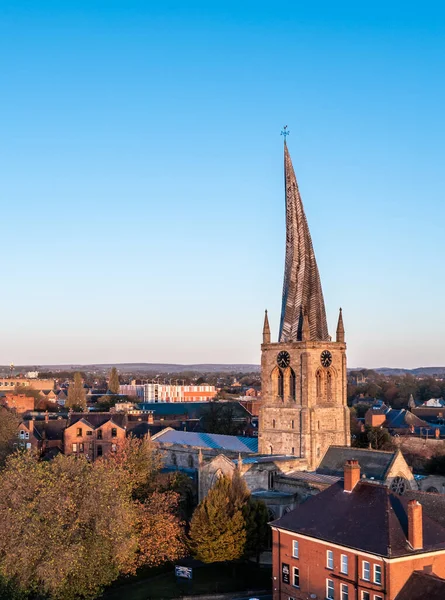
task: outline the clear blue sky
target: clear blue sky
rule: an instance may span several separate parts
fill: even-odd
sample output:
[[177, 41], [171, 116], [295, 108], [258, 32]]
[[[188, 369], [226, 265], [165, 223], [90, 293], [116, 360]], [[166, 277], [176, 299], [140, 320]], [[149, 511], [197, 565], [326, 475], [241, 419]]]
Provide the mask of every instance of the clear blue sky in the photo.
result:
[[331, 333], [335, 332], [338, 306], [343, 306], [350, 366], [417, 366], [445, 364], [444, 273], [445, 7], [438, 2], [350, 2], [186, 0], [0, 0], [0, 164], [1, 235], [3, 280], [0, 364], [139, 361], [162, 362], [259, 362], [263, 309], [268, 307], [274, 336], [278, 329], [284, 257], [284, 212], [281, 126], [290, 125], [289, 146], [302, 193], [321, 274]]

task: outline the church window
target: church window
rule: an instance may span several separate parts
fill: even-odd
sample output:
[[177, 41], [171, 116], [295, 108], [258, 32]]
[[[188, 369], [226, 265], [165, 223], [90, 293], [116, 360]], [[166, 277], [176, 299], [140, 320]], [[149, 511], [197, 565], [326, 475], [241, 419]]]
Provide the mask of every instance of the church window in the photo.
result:
[[276, 423], [274, 418], [272, 421], [272, 427], [275, 428]]
[[278, 375], [278, 396], [282, 398], [284, 394], [284, 381], [283, 374], [281, 370], [279, 370]]
[[295, 400], [296, 398], [296, 380], [294, 371], [290, 368], [290, 376], [289, 387], [290, 395], [291, 399]]
[[328, 371], [327, 374], [327, 398], [328, 402], [331, 402], [332, 400], [332, 375], [330, 371]]
[[271, 444], [269, 448], [270, 449], [270, 453], [272, 456], [273, 452], [273, 448]]
[[322, 374], [320, 370], [318, 370], [316, 374], [316, 395], [318, 400], [321, 399], [322, 395]]
[[295, 423], [293, 419], [291, 422], [291, 428], [294, 429], [295, 427]]
[[294, 447], [292, 447], [291, 452], [292, 456], [293, 455], [295, 454], [295, 450]]
[[177, 458], [175, 453], [172, 453], [171, 457], [172, 463], [175, 466], [177, 466]]
[[193, 468], [194, 466], [194, 462], [193, 455], [190, 454], [188, 457], [188, 464], [189, 468]]
[[317, 421], [317, 429], [320, 430], [320, 421]]

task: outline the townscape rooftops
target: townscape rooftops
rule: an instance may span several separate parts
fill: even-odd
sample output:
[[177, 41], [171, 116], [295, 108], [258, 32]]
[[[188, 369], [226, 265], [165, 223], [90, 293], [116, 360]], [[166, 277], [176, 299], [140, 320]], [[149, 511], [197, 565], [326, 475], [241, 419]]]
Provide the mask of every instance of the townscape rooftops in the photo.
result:
[[385, 427], [392, 429], [397, 428], [401, 429], [413, 426], [416, 427], [429, 427], [430, 425], [411, 412], [405, 409], [396, 410], [391, 408], [386, 414]]
[[[445, 497], [436, 495], [434, 506], [424, 501], [427, 494], [416, 492], [411, 492], [405, 496], [398, 496], [390, 492], [387, 487], [360, 481], [351, 493], [344, 493], [343, 482], [339, 482], [307, 500], [291, 512], [272, 522], [272, 525], [286, 530], [378, 555], [390, 557], [404, 556], [422, 552], [445, 549], [445, 527], [437, 513], [445, 513]], [[407, 542], [408, 531], [407, 512], [408, 499], [417, 499], [423, 505], [423, 549], [414, 551]]]
[[422, 571], [414, 571], [397, 596], [395, 600], [422, 600], [426, 599], [431, 600], [443, 600], [445, 597], [445, 580], [431, 573], [427, 573]]
[[346, 461], [351, 459], [359, 461], [362, 472], [367, 479], [373, 479], [379, 481], [385, 481], [387, 473], [396, 456], [398, 451], [390, 452], [341, 446], [330, 446], [324, 456], [319, 466], [316, 470], [317, 474], [329, 475], [342, 478]]
[[252, 438], [237, 436], [191, 432], [177, 431], [170, 428], [167, 428], [153, 436], [153, 441], [164, 443], [182, 445], [203, 448], [225, 450], [237, 452], [254, 453], [258, 452], [258, 438]]
[[113, 413], [94, 413], [90, 412], [88, 413], [73, 413], [68, 416], [68, 420], [67, 427], [69, 427], [81, 420], [82, 420], [89, 424], [94, 428], [100, 427], [109, 421], [111, 421], [116, 425], [122, 428], [125, 428], [127, 424], [127, 418], [125, 414]]

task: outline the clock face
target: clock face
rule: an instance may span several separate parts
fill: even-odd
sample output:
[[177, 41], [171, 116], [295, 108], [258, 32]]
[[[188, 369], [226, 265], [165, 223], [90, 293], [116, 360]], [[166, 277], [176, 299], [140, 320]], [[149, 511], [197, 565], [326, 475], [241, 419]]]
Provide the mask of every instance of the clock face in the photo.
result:
[[321, 356], [320, 358], [322, 366], [326, 368], [330, 366], [332, 363], [332, 355], [328, 350], [324, 350], [321, 354]]
[[278, 366], [282, 368], [286, 368], [289, 366], [290, 362], [290, 356], [288, 352], [286, 351], [282, 351], [278, 354], [277, 358], [277, 362]]

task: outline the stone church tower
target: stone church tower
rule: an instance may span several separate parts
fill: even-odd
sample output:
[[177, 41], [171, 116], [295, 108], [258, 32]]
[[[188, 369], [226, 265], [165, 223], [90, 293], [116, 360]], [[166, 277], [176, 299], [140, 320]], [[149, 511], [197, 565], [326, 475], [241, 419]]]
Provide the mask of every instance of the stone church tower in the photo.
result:
[[315, 470], [329, 445], [350, 445], [350, 420], [347, 402], [346, 345], [341, 308], [339, 316], [335, 341], [331, 341], [328, 331], [322, 288], [310, 234], [285, 136], [284, 156], [286, 210], [286, 254], [279, 342], [272, 343], [267, 311], [264, 320], [262, 354], [262, 398], [259, 428], [259, 453], [299, 456], [306, 461], [308, 470]]

